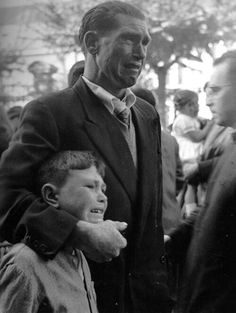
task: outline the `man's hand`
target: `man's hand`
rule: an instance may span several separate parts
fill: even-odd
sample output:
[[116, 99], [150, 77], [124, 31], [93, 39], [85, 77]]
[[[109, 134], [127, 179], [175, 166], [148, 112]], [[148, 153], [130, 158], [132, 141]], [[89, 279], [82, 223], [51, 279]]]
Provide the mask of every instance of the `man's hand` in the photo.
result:
[[106, 221], [95, 224], [82, 221], [78, 221], [76, 229], [72, 234], [73, 246], [83, 251], [87, 257], [94, 261], [99, 262], [107, 262], [112, 260], [112, 258], [117, 257], [120, 253], [121, 249], [125, 248], [127, 244], [126, 239], [122, 236], [121, 232], [127, 228], [127, 223], [123, 222], [118, 222], [107, 220]]
[[183, 172], [186, 179], [191, 179], [198, 173], [199, 167], [197, 162], [193, 162], [195, 163], [188, 163], [183, 166]]

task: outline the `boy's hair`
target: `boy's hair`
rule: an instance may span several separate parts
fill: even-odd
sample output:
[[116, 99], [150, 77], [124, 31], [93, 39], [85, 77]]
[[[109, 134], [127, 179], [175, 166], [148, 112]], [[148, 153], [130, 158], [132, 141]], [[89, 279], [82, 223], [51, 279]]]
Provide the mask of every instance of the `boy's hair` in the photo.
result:
[[68, 174], [70, 170], [81, 170], [90, 168], [91, 166], [95, 166], [99, 174], [104, 178], [105, 172], [105, 166], [102, 160], [94, 155], [91, 151], [63, 151], [55, 154], [44, 162], [41, 166], [38, 172], [37, 181], [37, 188], [39, 192], [43, 185], [47, 183], [54, 183], [57, 187], [61, 187], [66, 181]]
[[81, 47], [83, 52], [86, 53], [83, 41], [85, 34], [89, 31], [97, 31], [101, 35], [116, 28], [117, 26], [116, 18], [117, 14], [122, 14], [141, 19], [145, 21], [145, 15], [140, 9], [135, 6], [131, 4], [119, 1], [108, 1], [99, 4], [87, 11], [84, 16], [82, 20], [81, 26], [79, 31], [78, 40], [79, 44]]
[[197, 98], [198, 98], [198, 94], [196, 92], [189, 90], [178, 90], [175, 94], [174, 98], [174, 102], [176, 110], [181, 110], [185, 105], [189, 104], [191, 105], [196, 97]]

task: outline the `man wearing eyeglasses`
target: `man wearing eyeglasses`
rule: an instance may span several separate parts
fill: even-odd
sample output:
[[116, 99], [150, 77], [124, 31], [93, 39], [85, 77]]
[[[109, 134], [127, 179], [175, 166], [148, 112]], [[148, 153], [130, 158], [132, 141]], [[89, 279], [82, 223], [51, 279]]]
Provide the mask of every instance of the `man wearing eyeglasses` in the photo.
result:
[[[232, 143], [220, 158], [215, 166], [209, 182], [206, 199], [206, 206], [200, 213], [195, 222], [192, 237], [187, 254], [185, 271], [179, 304], [181, 313], [236, 313], [236, 135], [234, 131]], [[213, 72], [207, 88], [208, 96], [208, 105], [210, 106], [215, 122], [220, 125], [236, 128], [236, 50], [226, 53], [214, 62]], [[180, 240], [181, 236], [177, 237], [172, 233], [171, 242], [171, 246], [175, 246], [175, 250], [179, 240], [179, 247], [184, 244]]]

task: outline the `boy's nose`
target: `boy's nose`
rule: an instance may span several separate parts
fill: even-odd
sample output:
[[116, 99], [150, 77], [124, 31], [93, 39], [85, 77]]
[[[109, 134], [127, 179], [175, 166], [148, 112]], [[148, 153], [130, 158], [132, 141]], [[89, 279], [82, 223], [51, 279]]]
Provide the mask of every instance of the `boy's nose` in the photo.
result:
[[98, 200], [99, 202], [103, 202], [103, 203], [107, 202], [107, 196], [103, 193], [105, 192], [101, 191], [98, 196]]

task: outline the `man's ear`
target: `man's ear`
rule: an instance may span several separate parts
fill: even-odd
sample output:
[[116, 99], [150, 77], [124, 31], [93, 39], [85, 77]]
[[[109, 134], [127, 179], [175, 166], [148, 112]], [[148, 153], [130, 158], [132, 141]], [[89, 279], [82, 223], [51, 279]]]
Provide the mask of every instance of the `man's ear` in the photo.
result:
[[50, 183], [45, 183], [41, 189], [41, 193], [44, 201], [48, 204], [57, 208], [59, 207], [58, 198], [57, 190], [58, 192], [58, 190], [56, 186]]
[[95, 55], [98, 51], [98, 35], [96, 31], [89, 31], [85, 34], [84, 39], [84, 44], [86, 48], [86, 49], [90, 54]]

